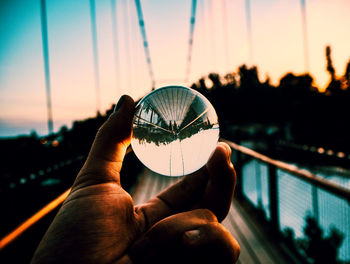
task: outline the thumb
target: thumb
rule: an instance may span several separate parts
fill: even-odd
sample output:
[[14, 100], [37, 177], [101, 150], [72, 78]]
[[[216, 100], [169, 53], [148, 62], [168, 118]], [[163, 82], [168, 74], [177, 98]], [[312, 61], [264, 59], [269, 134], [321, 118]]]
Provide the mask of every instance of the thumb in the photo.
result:
[[[177, 214], [170, 216], [158, 222], [138, 240], [132, 246], [128, 253], [128, 257], [134, 264], [143, 263], [216, 263], [232, 263], [237, 259], [239, 252], [239, 247], [228, 231], [218, 223], [216, 217], [210, 210], [204, 209], [199, 209]], [[224, 262], [219, 261], [224, 260]]]
[[224, 226], [217, 222], [213, 222], [206, 225], [203, 225], [194, 230], [191, 230], [184, 233], [182, 237], [182, 242], [186, 251], [186, 258], [189, 263], [235, 263], [238, 259], [240, 252], [240, 247], [238, 243]]
[[118, 102], [114, 112], [100, 128], [96, 136], [87, 159], [83, 167], [79, 173], [73, 187], [74, 188], [96, 184], [110, 182], [116, 182], [120, 185], [120, 173], [126, 150], [130, 143], [132, 132], [132, 121], [135, 109], [135, 104], [131, 96], [123, 95]]

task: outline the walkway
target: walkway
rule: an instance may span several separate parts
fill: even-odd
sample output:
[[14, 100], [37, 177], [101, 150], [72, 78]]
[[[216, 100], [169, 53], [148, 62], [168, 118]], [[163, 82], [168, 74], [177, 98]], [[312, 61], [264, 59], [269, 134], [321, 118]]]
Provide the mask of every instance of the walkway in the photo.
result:
[[[240, 244], [241, 248], [241, 254], [238, 263], [247, 264], [256, 264], [260, 263], [264, 264], [266, 263], [271, 264], [275, 263], [277, 264], [292, 263], [291, 260], [287, 261], [274, 245], [271, 242], [261, 229], [248, 215], [237, 201], [233, 201], [228, 215], [222, 224], [227, 228]], [[146, 201], [157, 194], [162, 190], [172, 184], [178, 181], [181, 178], [173, 177], [167, 177], [161, 176], [147, 169], [146, 168], [132, 194], [135, 204], [139, 204]]]

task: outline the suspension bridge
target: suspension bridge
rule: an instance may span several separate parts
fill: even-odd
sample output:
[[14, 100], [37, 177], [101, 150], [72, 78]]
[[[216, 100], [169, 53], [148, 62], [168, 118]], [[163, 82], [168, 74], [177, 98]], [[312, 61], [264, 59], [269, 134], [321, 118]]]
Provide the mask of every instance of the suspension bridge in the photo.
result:
[[[320, 226], [326, 230], [332, 227], [337, 228], [344, 236], [343, 242], [338, 252], [338, 259], [344, 262], [350, 261], [350, 185], [346, 177], [330, 179], [310, 170], [280, 160], [258, 152], [240, 143], [222, 138], [233, 150], [231, 158], [236, 168], [238, 179], [235, 199], [232, 203], [229, 214], [223, 223], [241, 245], [241, 256], [238, 263], [305, 263], [301, 251], [288, 234], [294, 233], [294, 239], [301, 239], [303, 235], [304, 219], [307, 214], [312, 215]], [[71, 185], [76, 174], [86, 158], [86, 153], [79, 153], [64, 160], [60, 160], [21, 177], [17, 181], [7, 180], [1, 188], [1, 194], [7, 203], [4, 207], [5, 217], [0, 239], [0, 258], [16, 258], [28, 260], [58, 209], [69, 193]], [[164, 80], [157, 77], [147, 33], [148, 29], [143, 12], [142, 0], [125, 1], [124, 10], [117, 10], [123, 6], [116, 0], [110, 0], [110, 12], [114, 67], [117, 94], [122, 95], [121, 81], [121, 68], [125, 67], [130, 71], [135, 54], [128, 48], [133, 40], [131, 24], [137, 25], [139, 30], [139, 44], [143, 50], [142, 58], [150, 81], [147, 85], [149, 91], [159, 88], [159, 83], [170, 82], [190, 85], [194, 57], [196, 25], [198, 21], [204, 25], [202, 34], [208, 41], [202, 45], [207, 47], [203, 62], [209, 66], [203, 74], [208, 74], [217, 63], [215, 39], [209, 35], [213, 35], [213, 0], [190, 0], [187, 43], [183, 75], [177, 78]], [[52, 108], [52, 82], [50, 62], [50, 49], [47, 0], [40, 0], [40, 12], [47, 114], [47, 135], [54, 135], [55, 113]], [[128, 190], [131, 194], [136, 204], [142, 203], [181, 179], [163, 177], [143, 168], [135, 173], [135, 180]], [[97, 113], [102, 113], [101, 94], [103, 90], [100, 78], [102, 70], [99, 61], [99, 44], [97, 18], [98, 1], [90, 0], [86, 3], [89, 8], [94, 86], [95, 90], [95, 109]], [[252, 8], [251, 0], [245, 0], [245, 14], [246, 40], [248, 44], [247, 63], [254, 65], [254, 38]], [[302, 31], [303, 61], [305, 73], [310, 70], [309, 42], [306, 6], [307, 0], [301, 0], [300, 4]], [[229, 71], [230, 63], [228, 34], [227, 1], [223, 0], [221, 4], [221, 14], [224, 36], [225, 67]], [[311, 151], [319, 155], [326, 155], [346, 161], [350, 159], [350, 154], [339, 151], [327, 150], [312, 146], [300, 146], [305, 151]], [[124, 46], [126, 50], [121, 51], [119, 28], [117, 14], [124, 14]], [[123, 52], [129, 65], [121, 65], [120, 56]], [[123, 92], [127, 93], [133, 80], [129, 79]], [[15, 256], [18, 248], [23, 248], [23, 256]], [[128, 149], [127, 156], [132, 156], [132, 149]], [[36, 194], [31, 194], [32, 190], [41, 190]], [[32, 242], [31, 237], [37, 239]], [[54, 145], [54, 140], [49, 143]]]

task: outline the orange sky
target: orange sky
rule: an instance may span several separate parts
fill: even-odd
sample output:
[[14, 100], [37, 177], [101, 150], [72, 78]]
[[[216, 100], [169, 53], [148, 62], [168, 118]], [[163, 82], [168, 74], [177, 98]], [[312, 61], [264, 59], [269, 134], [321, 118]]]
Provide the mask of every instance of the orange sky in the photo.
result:
[[[257, 65], [262, 81], [269, 75], [274, 85], [287, 72], [304, 73], [304, 65], [300, 1], [280, 0], [251, 0], [253, 60], [249, 60], [244, 0], [220, 0], [216, 1], [198, 0], [197, 13], [190, 80], [194, 81], [211, 71], [223, 73], [236, 70], [238, 66], [244, 63]], [[38, 1], [17, 0], [22, 4], [15, 4], [9, 7], [4, 3], [0, 3], [7, 8], [7, 15], [1, 15], [0, 24], [4, 30], [0, 30], [0, 37], [4, 41], [0, 46], [0, 136], [19, 133], [28, 133], [32, 128], [43, 134], [47, 133], [45, 85], [42, 54], [39, 8]], [[70, 126], [72, 121], [94, 115], [96, 109], [89, 10], [88, 1], [47, 1], [53, 113], [56, 131], [63, 124]], [[126, 0], [117, 1], [118, 47], [120, 58], [120, 67], [118, 83], [116, 79], [111, 20], [110, 0], [96, 1], [101, 101], [103, 111], [116, 102], [122, 93], [129, 93], [136, 99], [151, 89], [134, 3]], [[143, 0], [142, 5], [155, 78], [157, 82], [157, 87], [169, 84], [182, 84], [185, 77], [189, 30], [190, 2], [185, 0], [177, 1]], [[329, 78], [325, 69], [325, 45], [331, 45], [333, 62], [339, 76], [344, 73], [346, 63], [350, 58], [350, 19], [348, 13], [350, 9], [350, 0], [306, 0], [306, 4], [310, 59], [310, 71], [320, 89], [325, 87]], [[223, 8], [225, 4], [227, 27], [223, 26]]]

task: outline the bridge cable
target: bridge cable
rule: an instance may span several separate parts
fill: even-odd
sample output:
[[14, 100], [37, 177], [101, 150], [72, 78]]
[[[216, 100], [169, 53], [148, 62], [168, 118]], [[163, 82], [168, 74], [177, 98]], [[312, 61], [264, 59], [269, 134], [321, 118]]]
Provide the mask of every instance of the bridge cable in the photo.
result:
[[214, 33], [214, 20], [213, 16], [214, 4], [213, 0], [207, 0], [208, 3], [207, 8], [207, 13], [209, 21], [209, 41], [210, 45], [211, 61], [210, 73], [216, 72], [217, 67], [216, 48], [216, 43]]
[[132, 2], [128, 0], [126, 4], [127, 19], [128, 33], [128, 42], [130, 43], [129, 48], [129, 52], [130, 62], [129, 64], [131, 68], [130, 72], [131, 72], [130, 78], [130, 82], [131, 88], [133, 93], [129, 93], [134, 97], [135, 97], [137, 92], [137, 90], [136, 92], [138, 86], [136, 85], [137, 81], [140, 78], [132, 78], [133, 74], [137, 72], [136, 67], [136, 61], [135, 61], [137, 54], [136, 56], [135, 44], [134, 46], [135, 41], [133, 41], [134, 39], [135, 34], [136, 36], [134, 29], [135, 28], [134, 23], [135, 21], [133, 17]]
[[253, 62], [253, 47], [252, 34], [251, 17], [251, 11], [250, 0], [246, 0], [245, 3], [246, 11], [246, 15], [247, 33], [248, 40], [249, 54], [249, 63], [252, 64]]
[[130, 95], [132, 95], [132, 80], [131, 76], [132, 66], [132, 62], [130, 44], [131, 43], [130, 38], [130, 31], [129, 10], [129, 2], [128, 0], [124, 0], [124, 13], [123, 17], [124, 23], [124, 33], [125, 49], [125, 53], [127, 64], [125, 68], [126, 68], [127, 74], [127, 90]]
[[96, 111], [99, 112], [100, 110], [100, 88], [99, 73], [98, 54], [97, 37], [96, 16], [95, 0], [90, 0], [90, 13], [91, 23], [92, 43], [93, 52], [94, 72], [95, 81], [96, 97]]
[[135, 3], [138, 17], [140, 30], [143, 39], [144, 53], [145, 51], [146, 60], [148, 67], [149, 73], [151, 80], [151, 85], [153, 91], [155, 88], [155, 82], [154, 73], [152, 68], [152, 64], [150, 55], [149, 46], [147, 39], [146, 33], [144, 20], [141, 5], [140, 0], [135, 0]]
[[309, 58], [308, 39], [307, 29], [306, 10], [306, 0], [301, 0], [301, 5], [302, 21], [303, 35], [304, 53], [304, 59], [305, 71], [308, 72], [309, 72]]
[[203, 77], [204, 76], [207, 74], [208, 70], [208, 65], [210, 65], [210, 60], [208, 56], [210, 48], [209, 45], [207, 25], [206, 9], [205, 6], [205, 0], [201, 0], [200, 3], [200, 11], [199, 11], [201, 14], [200, 18], [201, 22], [201, 33], [202, 31], [201, 38], [202, 38], [201, 42], [203, 43], [202, 47], [204, 51], [205, 52], [202, 52], [204, 58], [203, 61], [205, 62], [203, 66], [202, 64], [202, 69], [201, 73]]
[[192, 55], [193, 45], [193, 41], [194, 31], [196, 19], [196, 12], [197, 0], [192, 0], [191, 10], [190, 27], [189, 42], [188, 49], [187, 66], [186, 73], [185, 82], [188, 83], [189, 79], [191, 64]]
[[113, 44], [114, 52], [114, 56], [116, 76], [116, 86], [117, 96], [121, 95], [120, 82], [120, 61], [118, 49], [118, 44], [117, 17], [116, 18], [117, 9], [116, 0], [111, 0], [111, 10], [112, 26]]
[[222, 0], [222, 17], [224, 40], [224, 49], [226, 69], [225, 71], [229, 71], [232, 72], [229, 69], [229, 48], [228, 32], [228, 28], [226, 6], [226, 0]]
[[52, 112], [51, 91], [50, 71], [49, 62], [49, 55], [48, 38], [47, 19], [46, 6], [46, 2], [45, 0], [41, 0], [41, 21], [42, 43], [43, 52], [44, 64], [45, 75], [46, 91], [47, 107], [48, 121], [48, 134], [54, 133], [53, 132], [53, 119]]

